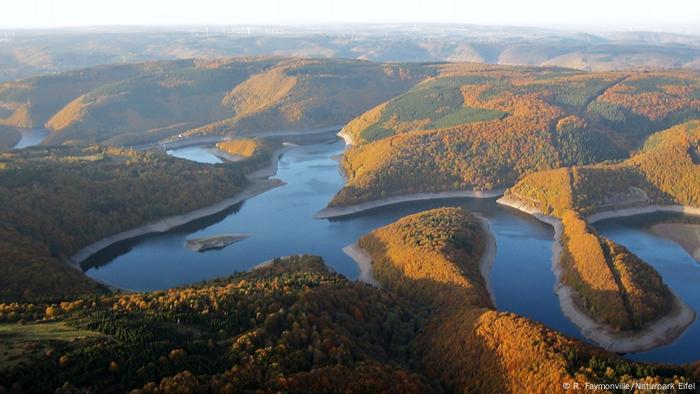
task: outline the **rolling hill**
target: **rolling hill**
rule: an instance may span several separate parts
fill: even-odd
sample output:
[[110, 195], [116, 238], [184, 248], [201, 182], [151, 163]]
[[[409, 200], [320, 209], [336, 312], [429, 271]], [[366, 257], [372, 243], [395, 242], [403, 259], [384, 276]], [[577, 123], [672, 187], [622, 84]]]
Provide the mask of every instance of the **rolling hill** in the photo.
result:
[[421, 24], [399, 25], [385, 25], [288, 27], [284, 26], [230, 26], [178, 28], [115, 27], [107, 28], [0, 31], [0, 81], [16, 80], [38, 75], [62, 72], [99, 65], [197, 58], [214, 59], [236, 56], [262, 56], [344, 58], [382, 62], [424, 62], [441, 61], [494, 63], [519, 65], [568, 67], [591, 71], [649, 68], [700, 68], [700, 40], [697, 35], [648, 32], [601, 32], [593, 34], [526, 27]]
[[347, 186], [337, 194], [330, 205], [350, 205], [403, 194], [457, 190], [491, 190], [512, 186], [523, 176], [533, 172], [565, 166], [582, 165], [626, 158], [653, 132], [700, 116], [700, 77], [697, 72], [680, 71], [589, 73], [563, 69], [450, 64], [440, 66], [437, 77], [428, 78], [409, 91], [375, 107], [347, 124], [341, 133], [356, 145], [346, 152], [341, 163], [348, 177]]
[[270, 57], [210, 60], [186, 60], [97, 67], [62, 74], [0, 84], [0, 125], [26, 128], [47, 127], [51, 132], [44, 144], [87, 144], [96, 143], [127, 146], [140, 145], [183, 136], [249, 134], [274, 131], [300, 131], [338, 127], [370, 107], [403, 92], [432, 72], [432, 68], [419, 65], [383, 64], [346, 60], [283, 59]]
[[329, 270], [318, 256], [297, 256], [275, 260], [266, 266], [227, 278], [156, 292], [110, 294], [44, 302], [0, 304], [0, 341], [7, 350], [0, 366], [0, 389], [31, 391], [71, 390], [157, 392], [281, 391], [295, 393], [332, 389], [347, 392], [462, 392], [468, 388], [487, 393], [520, 392], [524, 386], [531, 392], [557, 390], [565, 383], [649, 383], [690, 382], [698, 377], [697, 365], [675, 366], [630, 361], [560, 334], [523, 317], [494, 310], [478, 266], [483, 254], [484, 228], [476, 217], [461, 209], [441, 208], [409, 216], [364, 236], [359, 243], [371, 253], [382, 289], [351, 281]]
[[559, 216], [566, 210], [573, 210], [587, 216], [607, 210], [646, 206], [651, 204], [668, 205], [700, 206], [700, 161], [698, 157], [698, 146], [700, 146], [700, 121], [690, 121], [653, 134], [646, 140], [641, 149], [622, 162], [572, 167], [534, 173], [525, 177], [506, 192], [506, 196], [517, 199], [536, 208], [544, 213]]
[[213, 166], [173, 158], [161, 152], [140, 152], [112, 147], [94, 146], [82, 147], [62, 146], [45, 148], [35, 147], [0, 154], [0, 215], [3, 219], [0, 223], [0, 300], [47, 299], [104, 291], [104, 287], [88, 278], [68, 259], [81, 249], [108, 236], [173, 215], [181, 214], [212, 205], [235, 195], [248, 185], [245, 174], [269, 163], [270, 155], [264, 148], [245, 160]]

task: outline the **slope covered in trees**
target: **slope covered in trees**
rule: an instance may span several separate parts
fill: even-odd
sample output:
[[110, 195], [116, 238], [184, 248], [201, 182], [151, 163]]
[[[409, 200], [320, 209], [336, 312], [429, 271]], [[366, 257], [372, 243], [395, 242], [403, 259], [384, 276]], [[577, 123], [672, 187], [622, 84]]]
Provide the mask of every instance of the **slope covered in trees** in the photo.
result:
[[[375, 232], [367, 238], [377, 265], [384, 265], [379, 273], [385, 282], [382, 290], [349, 280], [327, 269], [319, 257], [305, 256], [286, 258], [250, 272], [185, 287], [153, 292], [91, 296], [51, 302], [0, 304], [0, 330], [17, 334], [23, 350], [5, 361], [0, 354], [0, 388], [46, 393], [56, 389], [99, 392], [210, 392], [399, 392], [403, 393], [476, 391], [489, 393], [553, 391], [564, 382], [687, 382], [696, 377], [692, 366], [669, 366], [628, 361], [568, 338], [524, 318], [493, 310], [477, 266], [482, 252], [479, 241], [483, 235], [481, 225], [468, 213], [454, 209], [440, 209], [409, 217]], [[414, 256], [400, 249], [415, 250]]]
[[640, 150], [627, 160], [612, 164], [600, 164], [543, 171], [528, 175], [505, 193], [506, 198], [536, 209], [543, 213], [561, 218], [563, 227], [561, 265], [563, 272], [562, 281], [576, 291], [580, 308], [596, 319], [617, 330], [626, 330], [639, 328], [665, 314], [672, 308], [673, 298], [656, 271], [623, 247], [600, 236], [587, 226], [585, 216], [604, 211], [645, 206], [650, 204], [700, 206], [700, 166], [694, 158], [700, 139], [700, 121], [691, 121], [654, 134], [647, 139]]
[[652, 204], [676, 204], [700, 207], [700, 163], [697, 159], [698, 146], [700, 145], [700, 121], [691, 121], [651, 135], [631, 158], [619, 163], [590, 165], [539, 172], [528, 175], [506, 192], [507, 196], [520, 200], [539, 209], [544, 213], [559, 216], [568, 208], [585, 215], [607, 210]]
[[621, 246], [596, 234], [578, 214], [568, 210], [562, 216], [563, 233], [561, 241], [563, 248], [560, 258], [560, 264], [563, 270], [562, 282], [576, 290], [579, 307], [598, 320], [618, 331], [632, 330], [642, 328], [646, 324], [667, 314], [673, 306], [673, 298], [660, 276], [654, 269]]
[[220, 142], [216, 144], [217, 149], [231, 155], [243, 158], [247, 158], [264, 155], [265, 156], [271, 157], [274, 151], [282, 147], [282, 143], [277, 140], [273, 140], [257, 138], [255, 139], [237, 139]]
[[82, 248], [105, 237], [164, 217], [187, 212], [213, 204], [238, 193], [246, 185], [245, 174], [269, 162], [269, 154], [260, 154], [243, 161], [212, 166], [173, 158], [162, 153], [141, 153], [131, 150], [97, 146], [81, 147], [32, 148], [0, 154], [0, 253], [2, 260], [0, 267], [0, 298], [9, 299], [60, 296], [94, 291], [98, 286], [83, 276], [81, 272], [65, 263], [67, 258]]
[[376, 107], [350, 122], [343, 131], [357, 144], [344, 154], [342, 165], [349, 178], [346, 187], [337, 194], [330, 205], [354, 204], [389, 196], [414, 193], [472, 189], [476, 190], [493, 189], [511, 186], [522, 176], [534, 172], [565, 166], [582, 165], [625, 158], [634, 151], [649, 133], [700, 116], [700, 80], [697, 73], [684, 71], [609, 73], [584, 73], [571, 70], [452, 64], [439, 67], [438, 75], [425, 81], [406, 93]]
[[96, 296], [48, 304], [0, 304], [0, 328], [46, 325], [47, 320], [94, 333], [81, 340], [40, 343], [39, 347], [26, 346], [26, 362], [0, 371], [0, 387], [21, 389], [25, 392], [52, 392], [57, 389], [98, 392], [193, 392], [317, 392], [331, 389], [337, 392], [388, 392], [415, 393], [439, 390], [434, 384], [412, 368], [411, 341], [421, 327], [426, 310], [411, 304], [394, 293], [371, 288], [331, 272], [318, 257], [301, 256], [274, 261], [271, 265], [250, 272], [192, 286], [154, 292]]
[[178, 136], [247, 134], [266, 131], [326, 128], [342, 124], [360, 114], [368, 108], [405, 91], [434, 70], [430, 66], [370, 63], [361, 61], [266, 58], [259, 57], [211, 60], [186, 60], [129, 65], [96, 67], [53, 76], [39, 77], [0, 85], [0, 125], [23, 127], [47, 127], [52, 131], [45, 144], [80, 143], [85, 144], [138, 145]]
[[8, 150], [16, 145], [20, 141], [21, 135], [17, 128], [4, 126], [0, 126], [0, 151]]
[[558, 392], [564, 382], [630, 382], [635, 380], [660, 382], [692, 378], [687, 371], [654, 365], [630, 362], [562, 335], [539, 324], [514, 314], [494, 311], [479, 266], [483, 251], [483, 228], [474, 216], [458, 208], [440, 208], [406, 217], [392, 224], [376, 230], [360, 239], [359, 245], [372, 255], [374, 275], [384, 288], [395, 291], [403, 297], [427, 303], [433, 309], [425, 323], [426, 329], [420, 332], [415, 341], [423, 368], [428, 377], [441, 380], [451, 392], [502, 392]]

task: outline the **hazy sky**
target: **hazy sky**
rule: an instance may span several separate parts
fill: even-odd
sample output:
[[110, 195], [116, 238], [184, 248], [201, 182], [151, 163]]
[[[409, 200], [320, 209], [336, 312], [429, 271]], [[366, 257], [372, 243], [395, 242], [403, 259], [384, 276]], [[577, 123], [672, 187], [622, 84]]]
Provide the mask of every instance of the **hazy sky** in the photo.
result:
[[402, 22], [432, 22], [486, 24], [527, 25], [558, 27], [596, 27], [611, 30], [643, 29], [685, 31], [691, 30], [700, 31], [700, 0], [589, 0], [577, 1], [555, 0], [477, 0], [402, 0], [398, 1], [364, 0], [194, 0], [187, 1], [176, 0], [2, 0], [0, 11], [0, 28], [85, 26], [100, 25], [184, 25], [297, 24]]

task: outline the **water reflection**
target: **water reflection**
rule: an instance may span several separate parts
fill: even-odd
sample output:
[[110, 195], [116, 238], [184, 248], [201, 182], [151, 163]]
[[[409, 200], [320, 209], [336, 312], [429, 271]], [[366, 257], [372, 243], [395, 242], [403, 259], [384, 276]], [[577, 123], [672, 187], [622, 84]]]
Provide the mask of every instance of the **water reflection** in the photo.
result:
[[[558, 299], [553, 292], [555, 277], [551, 270], [552, 243], [553, 233], [550, 227], [520, 212], [496, 204], [495, 199], [453, 199], [412, 202], [374, 209], [352, 216], [330, 220], [316, 220], [312, 218], [344, 184], [335, 159], [345, 149], [342, 140], [333, 143], [300, 146], [286, 153], [279, 162], [278, 176], [288, 184], [267, 192], [225, 212], [197, 221], [162, 234], [151, 234], [115, 245], [90, 258], [84, 266], [89, 276], [123, 287], [138, 290], [162, 289], [246, 270], [263, 261], [281, 256], [303, 253], [320, 255], [334, 269], [350, 278], [357, 278], [359, 272], [355, 263], [341, 251], [343, 247], [356, 241], [361, 235], [412, 213], [442, 206], [461, 206], [487, 217], [497, 242], [497, 253], [490, 280], [497, 306], [501, 310], [514, 312], [541, 322], [568, 335], [581, 338], [579, 330], [562, 315]], [[700, 298], [691, 291], [700, 278], [700, 268], [678, 244], [664, 239], [646, 230], [641, 223], [625, 225], [625, 220], [597, 224], [602, 233], [625, 245], [656, 267], [666, 282], [691, 307], [700, 311]], [[679, 340], [668, 346], [632, 356], [644, 360], [680, 361], [689, 360], [699, 352], [700, 330], [696, 322]], [[184, 247], [186, 239], [215, 235], [225, 233], [253, 233], [252, 237], [221, 250], [204, 253], [192, 252]], [[681, 354], [683, 347], [691, 350]]]
[[[693, 310], [700, 313], [700, 294], [697, 290], [700, 279], [700, 266], [686, 250], [679, 244], [658, 234], [653, 230], [653, 226], [664, 223], [669, 224], [692, 221], [693, 219], [671, 214], [652, 214], [604, 221], [595, 224], [596, 229], [603, 235], [626, 247], [631, 251], [654, 267], [662, 277], [665, 283]], [[678, 363], [695, 361], [700, 353], [700, 323], [697, 319], [674, 343], [645, 352], [629, 355], [634, 359], [649, 361], [663, 360]]]

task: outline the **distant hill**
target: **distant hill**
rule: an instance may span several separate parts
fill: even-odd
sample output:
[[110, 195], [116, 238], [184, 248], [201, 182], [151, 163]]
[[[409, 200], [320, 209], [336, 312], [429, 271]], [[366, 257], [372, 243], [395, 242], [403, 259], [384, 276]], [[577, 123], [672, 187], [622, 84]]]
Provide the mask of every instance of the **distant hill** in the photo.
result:
[[329, 57], [368, 60], [379, 62], [416, 62], [439, 61], [478, 62], [525, 65], [552, 65], [598, 71], [653, 67], [700, 68], [700, 37], [670, 33], [630, 32], [588, 34], [548, 29], [467, 25], [420, 25], [372, 25], [329, 27], [227, 26], [161, 29], [153, 28], [104, 28], [0, 32], [0, 81], [14, 80], [42, 74], [61, 72], [103, 64], [196, 58], [210, 59], [237, 56]]
[[78, 143], [82, 144], [139, 145], [179, 136], [251, 134], [262, 131], [293, 131], [338, 127], [370, 107], [407, 90], [433, 71], [430, 66], [373, 63], [353, 60], [324, 60], [271, 58], [267, 57], [217, 60], [188, 60], [95, 67], [67, 73], [0, 84], [0, 125], [29, 128], [46, 127], [52, 131], [44, 144]]

